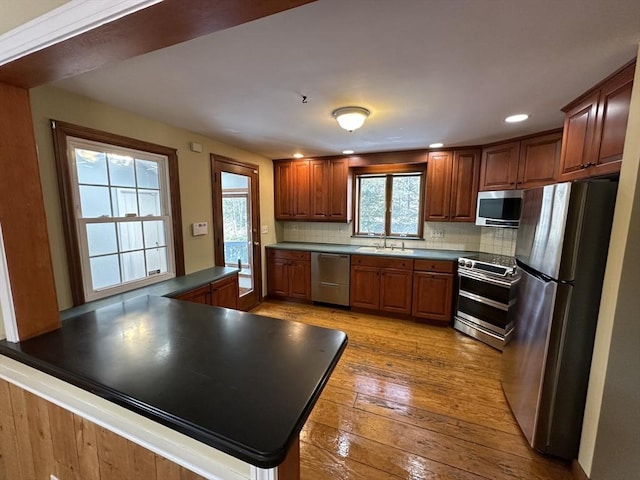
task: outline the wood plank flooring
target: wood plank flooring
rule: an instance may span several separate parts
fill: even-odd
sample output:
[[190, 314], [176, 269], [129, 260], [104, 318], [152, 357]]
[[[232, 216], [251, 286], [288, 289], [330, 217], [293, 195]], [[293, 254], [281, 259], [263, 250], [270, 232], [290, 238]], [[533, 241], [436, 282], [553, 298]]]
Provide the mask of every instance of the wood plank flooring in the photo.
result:
[[568, 464], [541, 456], [529, 448], [506, 403], [499, 382], [501, 353], [450, 328], [432, 326], [378, 316], [353, 313], [343, 309], [269, 301], [258, 306], [252, 313], [342, 330], [348, 334], [349, 344], [301, 434], [301, 480], [451, 479], [460, 480], [496, 479], [567, 480], [572, 478]]

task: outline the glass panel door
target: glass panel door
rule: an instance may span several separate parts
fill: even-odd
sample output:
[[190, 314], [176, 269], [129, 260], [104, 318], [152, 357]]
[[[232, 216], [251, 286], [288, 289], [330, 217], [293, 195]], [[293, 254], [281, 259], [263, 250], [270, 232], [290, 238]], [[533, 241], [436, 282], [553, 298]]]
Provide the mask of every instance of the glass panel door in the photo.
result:
[[223, 232], [224, 238], [223, 245], [225, 266], [239, 267], [239, 287], [240, 297], [252, 292], [254, 288], [253, 275], [253, 254], [252, 250], [253, 239], [251, 221], [251, 192], [250, 185], [251, 181], [250, 177], [222, 171], [221, 176], [222, 210]]
[[248, 311], [260, 302], [262, 289], [261, 250], [259, 229], [258, 180], [258, 167], [212, 154], [214, 232], [216, 265], [239, 268], [239, 290], [238, 309]]

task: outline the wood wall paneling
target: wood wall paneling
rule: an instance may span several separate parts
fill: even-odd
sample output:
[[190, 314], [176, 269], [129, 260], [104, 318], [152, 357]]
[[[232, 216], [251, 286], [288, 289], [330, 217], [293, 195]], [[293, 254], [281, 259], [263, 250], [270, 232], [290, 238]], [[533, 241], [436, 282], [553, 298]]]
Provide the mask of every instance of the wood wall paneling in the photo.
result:
[[49, 479], [52, 474], [63, 480], [114, 480], [133, 479], [156, 480], [204, 480], [201, 476], [150, 451], [110, 431], [1, 379], [0, 381], [0, 478], [11, 480]]
[[7, 262], [18, 326], [19, 336], [22, 340], [59, 328], [58, 306], [56, 297], [41, 183], [28, 91], [0, 83], [0, 222], [2, 226]]

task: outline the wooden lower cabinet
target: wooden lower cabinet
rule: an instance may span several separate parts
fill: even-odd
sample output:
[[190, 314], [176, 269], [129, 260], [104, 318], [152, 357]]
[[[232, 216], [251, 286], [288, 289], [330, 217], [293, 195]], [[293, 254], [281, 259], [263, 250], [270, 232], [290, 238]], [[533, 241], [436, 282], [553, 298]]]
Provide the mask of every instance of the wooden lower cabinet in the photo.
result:
[[211, 291], [209, 285], [205, 285], [205, 286], [197, 288], [193, 290], [184, 293], [173, 298], [180, 300], [209, 305], [211, 305]]
[[239, 290], [238, 277], [236, 274], [234, 276], [219, 280], [210, 284], [211, 292], [211, 305], [233, 309], [238, 309]]
[[455, 267], [453, 262], [439, 261], [416, 260], [413, 275], [413, 291], [412, 316], [422, 319], [449, 324], [452, 315], [454, 275]]
[[271, 297], [287, 299], [286, 298], [306, 301], [310, 301], [311, 297], [311, 271], [310, 252], [302, 251], [271, 249], [267, 248], [267, 294]]
[[406, 315], [411, 314], [412, 278], [413, 260], [401, 258], [351, 255], [350, 303], [352, 307]]
[[239, 293], [238, 278], [236, 273], [235, 275], [218, 280], [209, 284], [184, 293], [173, 298], [180, 300], [209, 305], [237, 309]]
[[379, 307], [381, 311], [389, 312], [407, 315], [411, 314], [412, 284], [413, 280], [411, 270], [406, 270], [391, 268], [385, 268], [381, 270], [380, 281], [380, 303]]
[[350, 303], [352, 307], [362, 308], [375, 310], [379, 310], [380, 300], [380, 268], [373, 266], [359, 265], [351, 266], [350, 292]]

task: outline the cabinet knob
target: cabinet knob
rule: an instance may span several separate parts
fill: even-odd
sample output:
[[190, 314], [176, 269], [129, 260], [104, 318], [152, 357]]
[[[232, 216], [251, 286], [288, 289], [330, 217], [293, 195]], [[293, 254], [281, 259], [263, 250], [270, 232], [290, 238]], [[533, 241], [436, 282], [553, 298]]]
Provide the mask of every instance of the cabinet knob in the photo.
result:
[[516, 185], [516, 182], [511, 182], [510, 185]]

